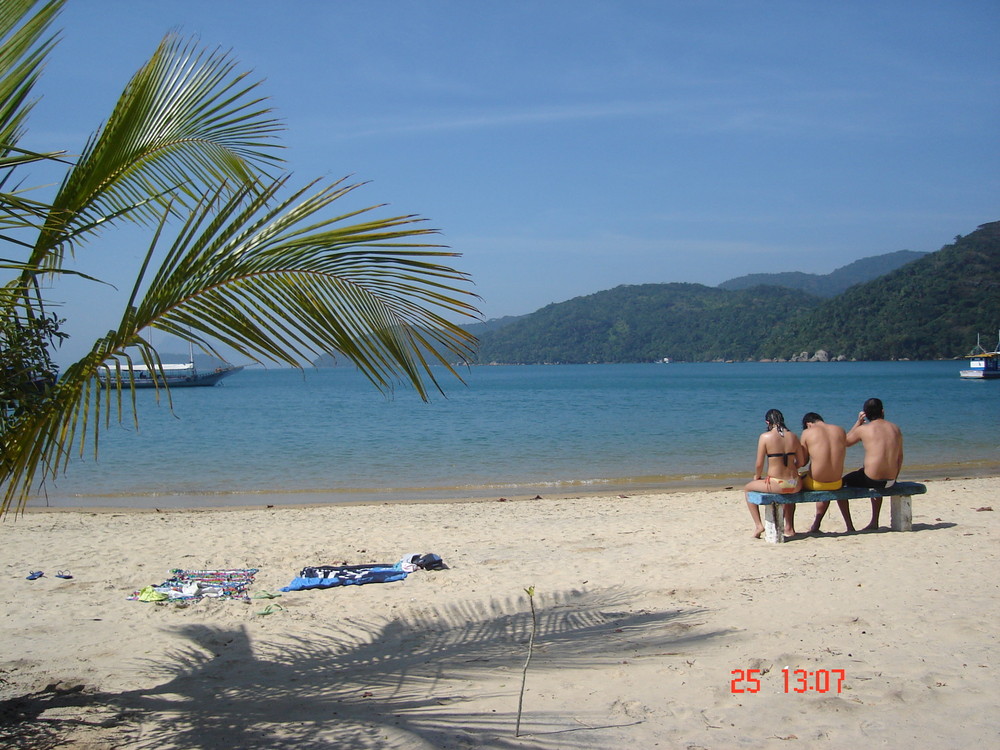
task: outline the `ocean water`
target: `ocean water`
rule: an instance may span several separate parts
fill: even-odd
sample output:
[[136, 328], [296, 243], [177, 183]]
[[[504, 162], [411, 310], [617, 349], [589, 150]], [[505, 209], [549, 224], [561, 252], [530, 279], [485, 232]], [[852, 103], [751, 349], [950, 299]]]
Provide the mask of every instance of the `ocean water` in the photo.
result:
[[[463, 372], [465, 385], [441, 373], [446, 395], [425, 403], [403, 386], [387, 399], [351, 367], [306, 371], [247, 369], [214, 388], [174, 389], [172, 409], [152, 391], [139, 391], [139, 431], [128, 418], [102, 433], [98, 460], [89, 449], [31, 505], [189, 507], [268, 503], [299, 503], [563, 494], [588, 491], [624, 492], [694, 485], [716, 487], [740, 484], [752, 476], [756, 441], [768, 408], [780, 408], [796, 433], [803, 412], [818, 411], [828, 421], [850, 428], [865, 398], [876, 395], [885, 402], [887, 418], [901, 425], [905, 440], [904, 479], [1000, 471], [1000, 382], [971, 382], [958, 378], [961, 362], [822, 363], [653, 364], [474, 367]], [[848, 469], [861, 465], [861, 448], [849, 449]]]

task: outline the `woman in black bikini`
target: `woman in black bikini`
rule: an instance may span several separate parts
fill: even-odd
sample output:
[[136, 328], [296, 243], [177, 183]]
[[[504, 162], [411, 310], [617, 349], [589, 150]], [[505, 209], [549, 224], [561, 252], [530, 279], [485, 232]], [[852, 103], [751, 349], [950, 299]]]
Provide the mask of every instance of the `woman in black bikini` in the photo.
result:
[[[801, 491], [802, 487], [798, 469], [804, 462], [804, 452], [798, 437], [785, 426], [783, 415], [778, 409], [770, 409], [764, 417], [768, 429], [759, 436], [754, 479], [743, 488], [745, 492], [751, 491], [787, 494]], [[782, 505], [784, 513], [784, 533], [786, 537], [794, 536], [794, 504]], [[758, 539], [764, 530], [758, 506], [747, 501], [747, 505], [755, 525], [754, 537]]]

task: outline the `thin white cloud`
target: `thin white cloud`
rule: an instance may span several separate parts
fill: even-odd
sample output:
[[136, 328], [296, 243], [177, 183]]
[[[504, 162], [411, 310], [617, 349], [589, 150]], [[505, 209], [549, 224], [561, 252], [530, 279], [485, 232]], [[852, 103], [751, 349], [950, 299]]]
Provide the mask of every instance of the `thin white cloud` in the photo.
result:
[[651, 101], [621, 101], [514, 108], [430, 114], [396, 112], [384, 118], [350, 123], [334, 122], [330, 135], [341, 139], [364, 138], [419, 133], [500, 129], [594, 121], [645, 118], [663, 119], [665, 128], [680, 132], [800, 132], [807, 128], [847, 132], [865, 129], [865, 122], [872, 119], [867, 110], [874, 103], [856, 92], [841, 90], [810, 93], [796, 96], [730, 98], [725, 96]]

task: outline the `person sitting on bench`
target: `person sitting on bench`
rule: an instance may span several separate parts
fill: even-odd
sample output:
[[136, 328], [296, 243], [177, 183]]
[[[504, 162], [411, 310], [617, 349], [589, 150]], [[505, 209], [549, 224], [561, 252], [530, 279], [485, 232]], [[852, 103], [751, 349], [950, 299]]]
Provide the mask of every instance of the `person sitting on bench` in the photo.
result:
[[[766, 431], [759, 435], [754, 480], [745, 485], [744, 492], [752, 491], [785, 494], [799, 492], [801, 488], [801, 479], [797, 469], [804, 464], [803, 448], [797, 436], [786, 427], [782, 412], [772, 408], [765, 415]], [[764, 530], [759, 508], [747, 500], [747, 505], [755, 526], [754, 537], [759, 539]], [[784, 507], [784, 533], [786, 537], [794, 537], [794, 504]]]
[[[883, 404], [878, 398], [869, 398], [864, 404], [856, 423], [846, 436], [848, 446], [861, 442], [864, 449], [864, 463], [862, 468], [843, 476], [844, 486], [870, 488], [879, 490], [891, 487], [899, 475], [903, 461], [903, 437], [899, 426], [885, 419]], [[879, 518], [883, 497], [872, 498], [872, 519], [863, 531], [876, 530], [879, 526]], [[837, 501], [850, 531], [854, 531], [847, 500]]]
[[[821, 415], [811, 411], [802, 417], [803, 431], [801, 441], [808, 467], [803, 476], [803, 490], [834, 490], [841, 489], [847, 443], [845, 430], [839, 426], [825, 423]], [[809, 533], [813, 534], [820, 533], [820, 524], [828, 509], [829, 501], [817, 502], [815, 517]]]

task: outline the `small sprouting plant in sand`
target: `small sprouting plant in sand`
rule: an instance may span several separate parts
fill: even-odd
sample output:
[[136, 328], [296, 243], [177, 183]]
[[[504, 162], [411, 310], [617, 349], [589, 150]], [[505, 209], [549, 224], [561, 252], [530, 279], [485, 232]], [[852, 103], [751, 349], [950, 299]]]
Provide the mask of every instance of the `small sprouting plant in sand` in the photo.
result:
[[523, 590], [528, 595], [532, 619], [532, 628], [529, 636], [527, 657], [522, 672], [522, 679], [518, 704], [515, 732], [515, 736], [520, 736], [520, 730], [523, 702], [527, 671], [531, 658], [537, 623], [536, 611], [533, 598], [535, 592], [535, 588], [533, 585]]

